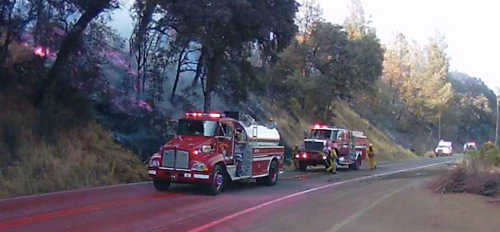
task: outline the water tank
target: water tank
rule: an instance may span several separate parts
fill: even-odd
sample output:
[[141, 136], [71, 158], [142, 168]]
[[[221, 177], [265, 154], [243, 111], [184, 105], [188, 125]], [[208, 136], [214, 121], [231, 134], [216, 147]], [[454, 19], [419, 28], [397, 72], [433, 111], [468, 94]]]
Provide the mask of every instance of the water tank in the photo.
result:
[[264, 126], [265, 125], [251, 124], [253, 125], [245, 126], [245, 130], [249, 139], [250, 142], [255, 142], [259, 144], [260, 145], [279, 145], [280, 140], [280, 136], [278, 131], [276, 128], [272, 128]]

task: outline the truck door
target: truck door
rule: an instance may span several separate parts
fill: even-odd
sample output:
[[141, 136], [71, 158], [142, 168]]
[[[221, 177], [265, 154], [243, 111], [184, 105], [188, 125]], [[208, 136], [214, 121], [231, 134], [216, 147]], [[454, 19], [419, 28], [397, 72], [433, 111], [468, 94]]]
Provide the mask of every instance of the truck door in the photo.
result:
[[340, 130], [338, 134], [338, 139], [339, 143], [338, 144], [340, 145], [339, 152], [340, 154], [338, 155], [347, 155], [349, 152], [349, 142], [347, 136], [347, 134], [345, 130]]
[[234, 137], [234, 148], [233, 150], [236, 167], [236, 177], [250, 177], [252, 174], [252, 163], [253, 159], [252, 148], [248, 141], [248, 136], [245, 129], [239, 123], [235, 123], [235, 129], [236, 133]]
[[223, 154], [226, 161], [231, 161], [233, 158], [234, 137], [234, 129], [233, 125], [229, 122], [222, 122], [221, 124], [222, 128], [223, 136], [219, 138], [219, 144], [218, 146], [219, 152]]

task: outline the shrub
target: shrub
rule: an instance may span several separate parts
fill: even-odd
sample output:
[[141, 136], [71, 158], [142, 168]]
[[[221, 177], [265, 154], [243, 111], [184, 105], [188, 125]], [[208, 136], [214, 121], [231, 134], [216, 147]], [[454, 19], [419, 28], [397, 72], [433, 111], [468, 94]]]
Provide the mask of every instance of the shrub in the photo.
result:
[[436, 154], [435, 153], [431, 151], [428, 151], [424, 153], [423, 156], [427, 158], [435, 158], [436, 156]]

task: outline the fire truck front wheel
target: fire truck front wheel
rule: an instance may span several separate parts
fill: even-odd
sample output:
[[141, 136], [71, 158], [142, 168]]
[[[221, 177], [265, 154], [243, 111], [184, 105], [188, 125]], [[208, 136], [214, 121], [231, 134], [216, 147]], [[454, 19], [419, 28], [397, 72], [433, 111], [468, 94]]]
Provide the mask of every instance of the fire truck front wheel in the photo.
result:
[[355, 170], [359, 170], [361, 166], [362, 162], [361, 157], [360, 155], [354, 162], [355, 163], [350, 164], [349, 167], [350, 169]]
[[216, 165], [213, 171], [211, 183], [207, 186], [207, 191], [209, 195], [215, 195], [219, 194], [223, 190], [226, 180], [225, 180], [227, 175], [226, 174], [224, 168], [219, 164], [217, 165]]
[[155, 179], [153, 181], [153, 186], [154, 186], [156, 190], [160, 191], [164, 191], [168, 190], [169, 186], [170, 186], [170, 182], [169, 180]]

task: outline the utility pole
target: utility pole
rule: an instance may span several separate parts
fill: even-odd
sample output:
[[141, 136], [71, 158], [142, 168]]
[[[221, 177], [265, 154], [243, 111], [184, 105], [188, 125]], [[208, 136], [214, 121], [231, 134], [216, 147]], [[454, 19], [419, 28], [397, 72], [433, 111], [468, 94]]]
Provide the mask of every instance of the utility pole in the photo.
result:
[[439, 136], [438, 140], [441, 140], [441, 111], [439, 114], [438, 129], [438, 138]]
[[499, 131], [500, 115], [500, 101], [499, 96], [500, 98], [500, 91], [497, 96], [497, 102], [496, 100], [497, 106], [496, 123], [496, 129], [495, 140], [495, 144], [499, 145]]

